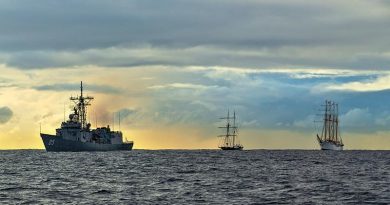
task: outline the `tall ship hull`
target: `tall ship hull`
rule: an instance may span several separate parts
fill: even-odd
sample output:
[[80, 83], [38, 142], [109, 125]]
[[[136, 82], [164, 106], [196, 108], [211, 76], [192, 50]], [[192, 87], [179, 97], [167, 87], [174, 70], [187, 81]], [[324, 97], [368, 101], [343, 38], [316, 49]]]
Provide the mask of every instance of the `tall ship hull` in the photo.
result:
[[228, 147], [220, 146], [219, 148], [222, 150], [243, 150], [243, 147], [242, 146], [232, 147]]
[[343, 150], [343, 147], [344, 145], [336, 143], [337, 142], [329, 141], [323, 141], [318, 138], [317, 137], [320, 146], [321, 148], [321, 150], [334, 150], [339, 151]]
[[64, 139], [62, 137], [54, 135], [45, 134], [41, 133], [41, 137], [43, 141], [46, 151], [51, 152], [71, 152], [94, 151], [131, 151], [133, 147], [133, 142], [125, 142], [121, 144], [101, 144], [88, 142], [84, 142]]

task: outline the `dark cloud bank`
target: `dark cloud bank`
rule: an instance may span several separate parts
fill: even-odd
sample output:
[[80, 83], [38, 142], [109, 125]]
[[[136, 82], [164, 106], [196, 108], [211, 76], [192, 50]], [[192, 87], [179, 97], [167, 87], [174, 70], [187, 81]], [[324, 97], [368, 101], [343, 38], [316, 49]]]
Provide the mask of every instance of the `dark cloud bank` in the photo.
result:
[[19, 0], [6, 0], [0, 2], [0, 60], [7, 65], [24, 69], [31, 68], [65, 67], [79, 65], [124, 66], [151, 65], [215, 65], [241, 67], [308, 66], [317, 67], [371, 69], [386, 69], [390, 62], [389, 52], [390, 40], [390, 6], [383, 1], [275, 1], [242, 1], [224, 0], [208, 1], [204, 0], [188, 1], [177, 0], [157, 1], [148, 0], [110, 1], [103, 0], [87, 1], [69, 1], [49, 0], [38, 3], [29, 3]]
[[[33, 87], [33, 89], [39, 90], [56, 91], [76, 91], [80, 89], [80, 84], [68, 84], [64, 83], [62, 84], [54, 84], [42, 85]], [[88, 91], [101, 92], [99, 93], [117, 94], [122, 92], [122, 90], [121, 89], [106, 85], [99, 85], [91, 84], [87, 84], [88, 88]], [[84, 86], [86, 86], [85, 83]]]

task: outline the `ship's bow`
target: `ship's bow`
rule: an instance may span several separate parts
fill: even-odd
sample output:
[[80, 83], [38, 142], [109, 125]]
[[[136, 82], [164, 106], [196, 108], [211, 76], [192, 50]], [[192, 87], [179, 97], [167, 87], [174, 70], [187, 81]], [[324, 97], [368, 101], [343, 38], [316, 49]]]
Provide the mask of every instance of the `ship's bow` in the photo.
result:
[[54, 135], [52, 135], [41, 133], [40, 135], [44, 144], [46, 151], [60, 151], [58, 150], [57, 150], [55, 145], [56, 143], [56, 138], [58, 138]]

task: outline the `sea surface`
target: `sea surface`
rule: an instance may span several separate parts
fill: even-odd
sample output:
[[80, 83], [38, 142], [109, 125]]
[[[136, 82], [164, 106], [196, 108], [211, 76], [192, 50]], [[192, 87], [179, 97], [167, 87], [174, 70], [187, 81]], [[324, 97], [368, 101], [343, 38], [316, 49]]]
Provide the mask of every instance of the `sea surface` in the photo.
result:
[[48, 153], [42, 150], [20, 150], [18, 151], [0, 151], [0, 204], [161, 204], [390, 204], [390, 151], [312, 151], [292, 150], [288, 151], [266, 150], [232, 151], [206, 150], [160, 150], [156, 151], [146, 150], [134, 150], [130, 152], [91, 152], [69, 153]]

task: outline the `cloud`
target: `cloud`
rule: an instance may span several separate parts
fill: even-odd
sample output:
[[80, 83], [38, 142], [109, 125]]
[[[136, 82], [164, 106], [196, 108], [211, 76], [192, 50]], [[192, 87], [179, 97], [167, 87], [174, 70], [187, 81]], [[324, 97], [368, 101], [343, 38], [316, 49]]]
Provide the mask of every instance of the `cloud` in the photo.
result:
[[299, 120], [297, 120], [293, 122], [293, 126], [300, 128], [308, 128], [313, 129], [315, 126], [316, 121], [316, 117], [313, 113], [313, 115], [308, 115], [305, 119]]
[[11, 109], [7, 107], [0, 107], [0, 124], [3, 124], [9, 121], [13, 115], [13, 113]]
[[121, 118], [123, 118], [123, 119], [134, 115], [137, 114], [138, 110], [134, 109], [124, 108], [122, 110], [121, 108], [118, 112], [117, 110], [117, 113], [120, 113]]
[[390, 89], [390, 75], [386, 75], [384, 76], [380, 76], [376, 78], [372, 79], [366, 79], [362, 81], [357, 81], [339, 84], [335, 84], [326, 86], [326, 89], [331, 90], [339, 91], [360, 92], [370, 92], [386, 90]]
[[[288, 79], [289, 74], [277, 74], [270, 76], [265, 72], [260, 73], [255, 70], [247, 70], [222, 68], [201, 69], [197, 67], [184, 70], [181, 72], [176, 72], [176, 76], [182, 74], [189, 74], [191, 77], [187, 83], [167, 83], [152, 87], [153, 105], [153, 110], [167, 119], [158, 119], [162, 122], [167, 121], [177, 123], [198, 123], [213, 124], [219, 116], [224, 115], [228, 109], [236, 110], [242, 124], [249, 127], [270, 127], [275, 126], [275, 122], [282, 122], [286, 125], [291, 123], [298, 118], [310, 114], [311, 110], [304, 110], [302, 106], [310, 107], [310, 101], [307, 96], [310, 86], [306, 87], [302, 87], [287, 83], [283, 77], [279, 82], [280, 76], [284, 76]], [[291, 113], [292, 106], [297, 109], [297, 113]], [[301, 98], [295, 99], [298, 93], [302, 93]]]
[[383, 1], [317, 1], [308, 3], [302, 0], [284, 1], [271, 1], [267, 0], [257, 1], [219, 0], [211, 2], [205, 0], [189, 1], [171, 0], [160, 2], [149, 0], [112, 1], [97, 0], [93, 2], [87, 1], [75, 1], [45, 0], [42, 4], [32, 5], [20, 0], [6, 0], [0, 2], [0, 23], [3, 32], [0, 38], [0, 61], [10, 66], [22, 69], [34, 69], [93, 65], [113, 67], [130, 67], [142, 65], [195, 66], [215, 66], [257, 68], [278, 67], [282, 66], [363, 69], [387, 69], [390, 62], [388, 46], [382, 42], [389, 42], [389, 5]]
[[132, 128], [139, 127], [144, 127], [148, 125], [144, 125], [149, 123], [150, 126], [151, 121], [149, 120], [147, 115], [143, 110], [134, 108], [124, 108], [120, 109], [116, 112], [115, 121], [119, 122], [120, 119], [122, 127]]
[[[80, 89], [80, 84], [68, 84], [64, 83], [62, 84], [57, 84], [43, 85], [35, 86], [32, 88], [38, 90], [43, 91], [76, 91]], [[109, 94], [117, 94], [123, 92], [121, 89], [107, 85], [106, 85], [85, 84], [84, 85], [84, 90], [97, 92]]]
[[[382, 91], [359, 93], [330, 90], [323, 92], [313, 91], [313, 87], [321, 87], [325, 83], [331, 82], [337, 84], [352, 82], [359, 80], [364, 81], [389, 74], [385, 71], [324, 70], [318, 69], [267, 69], [263, 70], [217, 67], [198, 67], [189, 68], [180, 72], [175, 70], [176, 75], [190, 73], [192, 78], [188, 79], [186, 86], [173, 86], [177, 83], [162, 84], [151, 91], [154, 98], [153, 110], [163, 116], [171, 116], [161, 121], [172, 122], [191, 123], [208, 122], [215, 123], [207, 118], [223, 115], [227, 109], [236, 109], [243, 127], [259, 129], [277, 129], [314, 131], [318, 125], [313, 122], [320, 119], [315, 115], [319, 113], [320, 106], [325, 99], [332, 99], [339, 103], [340, 107], [341, 126], [345, 131], [358, 130], [364, 130], [368, 132], [388, 129], [382, 124], [387, 122], [382, 113], [390, 109], [381, 102], [390, 100], [386, 91]], [[202, 92], [194, 92], [199, 86], [193, 85], [208, 85]], [[188, 110], [200, 111], [199, 115], [191, 115]], [[180, 121], [177, 116], [186, 116], [187, 120]], [[180, 88], [191, 86], [191, 90]], [[214, 85], [210, 89], [209, 85]]]
[[352, 128], [358, 128], [362, 129], [372, 126], [372, 125], [374, 121], [374, 117], [367, 108], [363, 109], [359, 108], [355, 108], [350, 110], [344, 114], [340, 116], [340, 123], [341, 121], [343, 127]]
[[336, 79], [352, 77], [365, 77], [365, 79], [368, 77], [376, 77], [380, 75], [390, 74], [390, 72], [385, 70], [365, 70], [343, 69], [338, 69], [324, 68], [316, 67], [318, 68], [290, 67], [286, 66], [274, 67], [263, 68], [259, 69], [247, 68], [215, 66], [190, 66], [185, 69], [191, 72], [199, 72], [210, 73], [209, 77], [223, 77], [223, 74], [229, 74], [230, 76], [237, 77], [256, 74], [260, 74], [264, 75], [269, 74], [275, 74], [274, 77], [278, 75], [296, 79], [301, 80], [307, 79], [324, 78], [328, 81], [330, 79]]
[[215, 85], [212, 86], [196, 84], [184, 83], [171, 83], [173, 84], [160, 85], [156, 85], [148, 87], [151, 89], [164, 89], [168, 88], [175, 89], [190, 89], [199, 90], [203, 90], [211, 88], [215, 88], [219, 87]]

